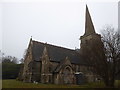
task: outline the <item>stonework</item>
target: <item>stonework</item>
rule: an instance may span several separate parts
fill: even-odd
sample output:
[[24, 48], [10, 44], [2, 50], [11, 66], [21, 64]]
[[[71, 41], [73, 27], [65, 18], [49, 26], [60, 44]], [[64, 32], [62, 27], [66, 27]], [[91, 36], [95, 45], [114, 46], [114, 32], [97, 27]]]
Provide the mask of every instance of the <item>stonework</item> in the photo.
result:
[[82, 84], [86, 82], [94, 82], [98, 76], [93, 73], [90, 69], [93, 68], [88, 64], [87, 64], [82, 56], [82, 49], [83, 47], [88, 45], [92, 39], [96, 39], [97, 41], [101, 41], [101, 39], [100, 35], [96, 34], [94, 28], [94, 24], [93, 26], [92, 20], [90, 16], [88, 9], [86, 5], [86, 19], [85, 34], [80, 38], [81, 42], [81, 49], [79, 50], [73, 50], [65, 48], [52, 45], [45, 43], [35, 41], [31, 39], [26, 53], [24, 65], [19, 75], [19, 80], [21, 80], [25, 82], [36, 82], [45, 83], [64, 84]]

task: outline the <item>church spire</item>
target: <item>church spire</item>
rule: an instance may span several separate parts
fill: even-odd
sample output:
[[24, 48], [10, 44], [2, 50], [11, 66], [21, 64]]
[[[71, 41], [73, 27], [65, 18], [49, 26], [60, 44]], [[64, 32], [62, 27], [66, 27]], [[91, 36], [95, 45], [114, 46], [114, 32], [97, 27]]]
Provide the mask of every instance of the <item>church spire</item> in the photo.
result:
[[85, 24], [85, 34], [83, 35], [89, 35], [95, 33], [95, 31], [93, 23], [87, 6], [86, 4], [86, 11]]

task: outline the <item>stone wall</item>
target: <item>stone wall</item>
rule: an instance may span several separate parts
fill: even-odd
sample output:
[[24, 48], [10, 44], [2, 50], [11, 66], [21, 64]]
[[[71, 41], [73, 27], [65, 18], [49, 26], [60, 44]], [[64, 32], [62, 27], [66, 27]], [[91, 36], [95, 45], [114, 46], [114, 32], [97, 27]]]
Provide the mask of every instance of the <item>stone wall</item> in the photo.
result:
[[33, 64], [32, 68], [33, 66], [32, 70], [33, 74], [32, 72], [32, 77], [33, 81], [40, 82], [41, 81], [40, 77], [41, 79], [41, 62], [35, 62], [34, 60]]

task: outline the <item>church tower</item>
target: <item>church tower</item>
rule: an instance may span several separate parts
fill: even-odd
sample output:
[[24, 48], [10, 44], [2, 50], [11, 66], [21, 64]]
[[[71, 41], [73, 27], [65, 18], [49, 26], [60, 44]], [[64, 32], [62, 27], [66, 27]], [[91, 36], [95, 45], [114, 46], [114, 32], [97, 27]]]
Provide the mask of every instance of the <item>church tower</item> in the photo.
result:
[[95, 32], [95, 29], [90, 15], [87, 5], [86, 6], [86, 10], [85, 23], [85, 31], [84, 35], [80, 37], [81, 43], [81, 45], [80, 46], [82, 51], [82, 48], [89, 46], [89, 44], [92, 40], [96, 40], [97, 42], [101, 42], [101, 36]]

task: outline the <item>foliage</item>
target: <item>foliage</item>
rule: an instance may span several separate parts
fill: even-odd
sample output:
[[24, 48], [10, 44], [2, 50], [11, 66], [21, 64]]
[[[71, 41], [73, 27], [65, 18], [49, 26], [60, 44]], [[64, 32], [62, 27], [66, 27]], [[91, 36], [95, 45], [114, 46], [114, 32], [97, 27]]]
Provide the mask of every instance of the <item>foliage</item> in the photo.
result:
[[20, 70], [21, 64], [7, 63], [3, 63], [2, 66], [2, 79], [13, 79], [17, 78]]
[[3, 53], [0, 51], [0, 52], [2, 56], [0, 59], [3, 59], [1, 60], [2, 62], [2, 79], [13, 79], [17, 78], [20, 70], [21, 64], [16, 64], [18, 63], [18, 59], [16, 57], [12, 56], [7, 56]]
[[17, 58], [12, 56], [6, 56], [2, 57], [2, 63], [12, 63], [17, 64], [18, 62]]

